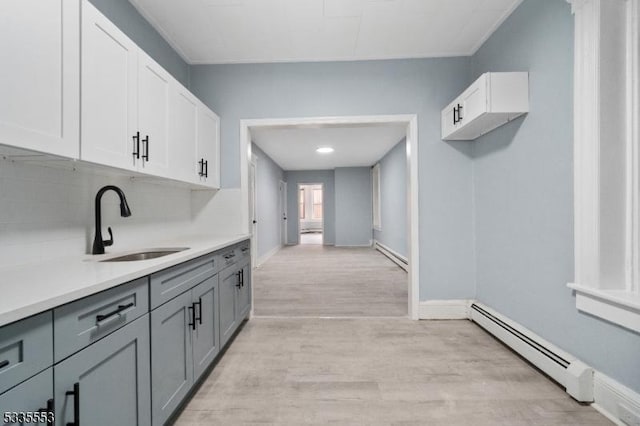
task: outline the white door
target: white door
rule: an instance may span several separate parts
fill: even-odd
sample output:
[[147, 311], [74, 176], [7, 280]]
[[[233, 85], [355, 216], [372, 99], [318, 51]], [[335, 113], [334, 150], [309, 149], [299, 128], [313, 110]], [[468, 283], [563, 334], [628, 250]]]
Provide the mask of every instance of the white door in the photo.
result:
[[138, 130], [140, 134], [140, 155], [139, 170], [149, 174], [167, 177], [169, 164], [169, 103], [170, 85], [172, 78], [166, 71], [146, 54], [140, 50], [138, 58], [138, 98], [137, 106], [138, 116]]
[[1, 0], [0, 5], [0, 84], [0, 143], [73, 158], [79, 158], [79, 120], [80, 56], [79, 33], [80, 7], [78, 1], [64, 0]]
[[84, 0], [82, 10], [82, 88], [81, 103], [82, 117], [81, 158], [84, 160], [126, 169], [136, 169], [136, 153], [140, 144], [137, 138], [137, 111], [136, 107], [137, 89], [137, 68], [138, 48], [127, 36], [101, 14], [88, 2]]
[[287, 183], [283, 181], [280, 181], [279, 188], [279, 206], [281, 219], [280, 222], [281, 226], [280, 233], [280, 245], [287, 245], [287, 225], [288, 221], [287, 212]]
[[173, 81], [171, 87], [170, 93], [169, 124], [169, 166], [171, 177], [189, 182], [199, 182], [199, 177], [197, 171], [197, 118], [198, 100], [185, 88], [177, 82]]
[[219, 173], [220, 169], [219, 162], [220, 118], [203, 104], [199, 102], [198, 109], [198, 133], [197, 160], [193, 167], [197, 167], [197, 175], [199, 176], [200, 182], [214, 188], [219, 188]]
[[250, 224], [249, 228], [251, 231], [252, 236], [251, 243], [252, 267], [257, 266], [258, 252], [257, 248], [258, 244], [258, 231], [257, 208], [257, 187], [256, 183], [257, 175], [257, 171], [256, 158], [253, 158], [249, 167], [249, 216]]

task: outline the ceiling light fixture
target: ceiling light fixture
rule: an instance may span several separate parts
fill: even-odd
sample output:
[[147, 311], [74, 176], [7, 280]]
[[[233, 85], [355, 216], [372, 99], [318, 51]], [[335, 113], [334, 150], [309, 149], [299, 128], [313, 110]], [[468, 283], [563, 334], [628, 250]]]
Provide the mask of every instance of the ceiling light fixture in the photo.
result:
[[331, 147], [320, 147], [316, 149], [316, 152], [323, 154], [326, 154], [334, 152], [334, 149]]

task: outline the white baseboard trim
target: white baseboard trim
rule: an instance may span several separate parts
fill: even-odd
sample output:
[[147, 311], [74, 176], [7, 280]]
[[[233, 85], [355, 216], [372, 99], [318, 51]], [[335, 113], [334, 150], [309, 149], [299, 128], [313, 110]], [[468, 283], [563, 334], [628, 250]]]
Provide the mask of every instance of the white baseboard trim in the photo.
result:
[[640, 394], [635, 392], [605, 375], [596, 371], [594, 374], [594, 398], [595, 402], [592, 405], [595, 409], [618, 425], [628, 425], [633, 426], [640, 425]]
[[404, 256], [401, 255], [395, 251], [375, 240], [374, 239], [373, 244], [374, 248], [379, 251], [407, 272], [409, 267], [408, 259]]
[[336, 247], [347, 248], [370, 248], [371, 246], [371, 244], [353, 245], [348, 245], [337, 244], [333, 245]]
[[419, 305], [419, 319], [440, 320], [452, 320], [469, 319], [469, 307], [472, 301], [468, 300], [432, 300], [428, 301], [421, 301]]
[[260, 267], [263, 264], [271, 257], [281, 250], [282, 246], [277, 245], [273, 249], [266, 253], [262, 256], [258, 258], [258, 261], [256, 267]]

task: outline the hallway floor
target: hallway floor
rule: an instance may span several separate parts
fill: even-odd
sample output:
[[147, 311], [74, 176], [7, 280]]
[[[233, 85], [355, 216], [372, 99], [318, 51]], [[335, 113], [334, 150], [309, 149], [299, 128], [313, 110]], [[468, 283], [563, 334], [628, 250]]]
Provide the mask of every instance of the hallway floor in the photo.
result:
[[516, 426], [523, 425], [611, 425], [609, 421], [592, 408], [576, 403], [563, 390], [470, 321], [412, 321], [404, 318], [369, 319], [255, 318], [247, 323], [176, 422], [180, 426], [231, 425], [430, 425]]
[[408, 274], [379, 252], [370, 248], [341, 248], [329, 246], [305, 245], [284, 247], [260, 267], [253, 271], [254, 316], [300, 317], [402, 317], [407, 315], [408, 305]]

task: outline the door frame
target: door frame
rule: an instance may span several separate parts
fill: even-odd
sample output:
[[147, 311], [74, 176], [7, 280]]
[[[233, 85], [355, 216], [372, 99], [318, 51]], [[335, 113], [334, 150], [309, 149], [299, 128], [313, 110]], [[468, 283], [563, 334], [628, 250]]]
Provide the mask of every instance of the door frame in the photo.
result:
[[[258, 159], [255, 155], [251, 155], [249, 162], [249, 179], [253, 179], [253, 186], [249, 180], [249, 215], [248, 224], [251, 231], [251, 265], [252, 269], [257, 266], [258, 258], [258, 216], [257, 181], [257, 177]], [[253, 169], [253, 176], [251, 176], [251, 169]], [[253, 191], [250, 190], [252, 186]]]
[[280, 231], [281, 247], [288, 244], [288, 218], [287, 191], [288, 189], [286, 181], [280, 179], [279, 186], [280, 196], [279, 203], [281, 219], [281, 227]]
[[[297, 192], [298, 202], [299, 200], [299, 193], [302, 186], [320, 186], [322, 193], [322, 217], [321, 221], [322, 233], [322, 245], [324, 245], [325, 237], [324, 217], [325, 207], [324, 209], [325, 204], [325, 200], [324, 183], [298, 183], [297, 186], [298, 190]], [[297, 228], [297, 245], [301, 245], [301, 236], [302, 232], [301, 225], [301, 219], [298, 213], [297, 218], [298, 225]], [[305, 202], [305, 209], [306, 207], [306, 200]], [[312, 208], [313, 206], [313, 200], [312, 202]]]
[[[378, 115], [354, 116], [285, 118], [269, 119], [240, 119], [240, 150], [241, 156], [240, 167], [241, 189], [241, 221], [247, 227], [241, 230], [249, 235], [249, 165], [252, 154], [251, 127], [314, 126], [350, 125], [367, 124], [403, 124], [407, 126], [406, 139], [406, 152], [408, 175], [407, 197], [408, 209], [408, 239], [409, 243], [408, 316], [414, 320], [419, 320], [420, 259], [419, 254], [419, 206], [418, 151], [419, 147], [418, 130], [418, 114], [400, 114], [396, 115]], [[254, 243], [255, 235], [251, 235], [252, 247]]]

